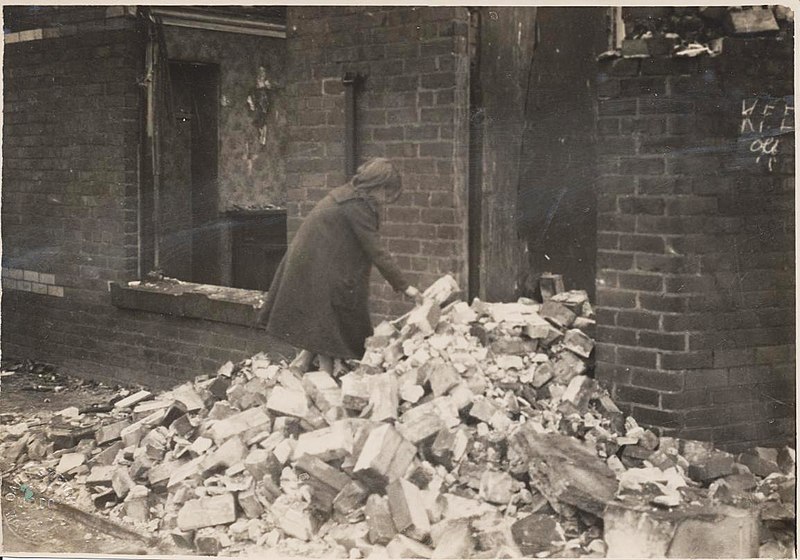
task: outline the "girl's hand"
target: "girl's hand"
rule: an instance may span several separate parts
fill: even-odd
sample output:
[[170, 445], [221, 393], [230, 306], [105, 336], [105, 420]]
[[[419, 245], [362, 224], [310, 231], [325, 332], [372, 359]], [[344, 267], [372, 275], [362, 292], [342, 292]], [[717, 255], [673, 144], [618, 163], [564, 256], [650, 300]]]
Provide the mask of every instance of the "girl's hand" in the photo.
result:
[[421, 293], [417, 288], [413, 286], [409, 286], [404, 292], [405, 295], [410, 298], [413, 298], [416, 304], [421, 304], [424, 299]]

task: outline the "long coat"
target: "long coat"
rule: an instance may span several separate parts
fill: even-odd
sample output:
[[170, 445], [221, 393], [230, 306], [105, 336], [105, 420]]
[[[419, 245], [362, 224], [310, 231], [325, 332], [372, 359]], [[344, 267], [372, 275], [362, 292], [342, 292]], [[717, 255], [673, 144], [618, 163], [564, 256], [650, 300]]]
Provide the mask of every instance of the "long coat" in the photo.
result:
[[373, 264], [396, 291], [405, 290], [409, 285], [389, 254], [382, 247], [378, 232], [379, 216], [372, 202], [358, 193], [348, 184], [334, 190], [318, 203], [299, 228], [275, 275], [259, 318], [259, 323], [265, 325], [268, 334], [291, 345], [314, 353], [337, 358], [359, 358], [363, 355], [365, 339], [373, 334], [368, 307], [369, 278]]

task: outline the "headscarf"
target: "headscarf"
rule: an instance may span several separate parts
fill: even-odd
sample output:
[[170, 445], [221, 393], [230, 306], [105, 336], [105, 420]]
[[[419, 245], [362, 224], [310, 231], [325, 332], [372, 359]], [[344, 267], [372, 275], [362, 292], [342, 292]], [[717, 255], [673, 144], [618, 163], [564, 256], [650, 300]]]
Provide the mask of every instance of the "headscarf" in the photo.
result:
[[388, 201], [392, 201], [398, 197], [402, 188], [402, 181], [398, 172], [391, 162], [385, 158], [373, 158], [360, 166], [352, 180], [352, 184], [355, 190], [364, 195], [369, 195], [374, 189], [382, 187], [386, 189]]

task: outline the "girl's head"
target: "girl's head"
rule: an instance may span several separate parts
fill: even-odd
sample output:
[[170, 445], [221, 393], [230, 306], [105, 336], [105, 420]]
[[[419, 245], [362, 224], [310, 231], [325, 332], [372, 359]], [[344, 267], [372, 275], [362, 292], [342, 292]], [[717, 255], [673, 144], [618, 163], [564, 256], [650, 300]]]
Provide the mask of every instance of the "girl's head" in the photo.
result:
[[389, 160], [384, 158], [373, 158], [360, 166], [352, 180], [353, 187], [361, 193], [372, 197], [382, 202], [393, 203], [398, 199], [402, 191], [402, 180], [397, 170]]

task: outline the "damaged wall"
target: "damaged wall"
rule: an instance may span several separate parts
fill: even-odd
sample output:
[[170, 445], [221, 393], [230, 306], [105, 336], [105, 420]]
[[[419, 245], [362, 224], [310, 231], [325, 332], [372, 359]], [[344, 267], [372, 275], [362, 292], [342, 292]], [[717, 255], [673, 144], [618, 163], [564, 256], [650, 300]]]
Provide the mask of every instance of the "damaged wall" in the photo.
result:
[[[284, 207], [286, 203], [284, 166], [285, 132], [286, 121], [283, 88], [285, 77], [285, 39], [252, 36], [182, 28], [165, 27], [164, 32], [169, 59], [173, 60], [219, 64], [220, 70], [219, 147], [219, 207], [222, 212], [237, 207], [263, 207], [269, 205]], [[260, 66], [264, 68], [266, 77], [273, 86], [268, 95], [270, 105], [263, 116], [248, 105], [248, 96], [256, 97]], [[265, 125], [266, 131], [262, 139], [259, 128]]]
[[[78, 32], [78, 27], [59, 26], [60, 34], [36, 38], [35, 32], [12, 43], [6, 35], [4, 63], [2, 206], [3, 269], [2, 334], [3, 357], [28, 358], [57, 365], [66, 372], [103, 379], [112, 383], [121, 379], [163, 388], [203, 371], [214, 371], [227, 359], [237, 360], [277, 345], [266, 340], [263, 331], [242, 326], [180, 318], [148, 312], [118, 309], [110, 303], [109, 282], [123, 283], [138, 278], [137, 162], [142, 122], [140, 81], [144, 56], [144, 38], [135, 20], [118, 17], [102, 19], [102, 14]], [[34, 23], [46, 29], [59, 23], [44, 19]]]
[[[466, 38], [469, 24], [466, 8], [290, 7], [288, 11], [288, 57], [287, 98], [292, 100], [288, 126], [287, 172], [289, 231], [295, 232], [302, 218], [329, 190], [345, 182], [344, 141], [345, 131], [343, 73], [359, 72], [366, 76], [357, 96], [358, 152], [360, 157], [385, 156], [398, 163], [406, 190], [399, 201], [384, 212], [382, 228], [383, 239], [410, 281], [424, 288], [443, 273], [453, 272], [462, 280], [466, 264], [466, 236], [467, 90], [468, 64]], [[373, 275], [373, 312], [379, 315], [401, 314], [408, 306], [377, 273]]]
[[597, 374], [614, 386], [615, 397], [641, 421], [672, 432], [725, 445], [784, 441], [793, 434], [795, 404], [794, 149], [792, 42], [770, 38], [753, 39], [725, 38], [719, 57], [671, 58], [621, 58], [602, 62], [599, 80], [599, 146], [603, 159], [599, 184], [597, 321]]

